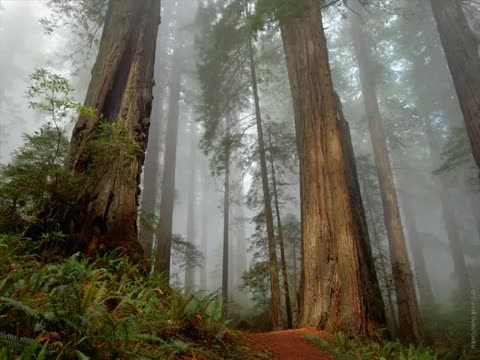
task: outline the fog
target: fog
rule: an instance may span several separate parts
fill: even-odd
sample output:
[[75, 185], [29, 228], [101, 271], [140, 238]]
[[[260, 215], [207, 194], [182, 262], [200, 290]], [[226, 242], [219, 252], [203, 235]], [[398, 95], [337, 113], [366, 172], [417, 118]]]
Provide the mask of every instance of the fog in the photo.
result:
[[[218, 134], [229, 133], [231, 145], [228, 161], [230, 196], [228, 237], [229, 295], [236, 311], [258, 310], [263, 298], [254, 297], [256, 289], [268, 299], [268, 291], [251, 282], [244, 287], [242, 277], [249, 269], [255, 277], [255, 265], [268, 259], [254, 102], [247, 64], [241, 64], [246, 46], [239, 47], [237, 60], [234, 44], [245, 40], [231, 28], [213, 28], [229, 15], [222, 13], [225, 1], [165, 0], [157, 45], [153, 110], [139, 203], [139, 214], [150, 206], [154, 215], [161, 220], [162, 194], [167, 190], [173, 197], [172, 234], [177, 235], [203, 254], [198, 266], [182, 262], [181, 256], [173, 252], [171, 284], [192, 291], [221, 292], [224, 249], [224, 219], [225, 159], [221, 149], [226, 140]], [[425, 287], [431, 287], [435, 303], [445, 307], [454, 306], [465, 293], [459, 291], [459, 283], [467, 282], [470, 289], [480, 289], [480, 184], [461, 109], [430, 6], [426, 0], [413, 5], [406, 1], [385, 1], [361, 14], [373, 53], [374, 76], [401, 218], [420, 304], [425, 302], [421, 294]], [[23, 133], [33, 133], [48, 121], [47, 116], [30, 108], [26, 92], [32, 81], [29, 77], [39, 67], [66, 77], [74, 90], [75, 101], [83, 102], [98, 47], [95, 42], [90, 50], [84, 48], [71, 24], [65, 23], [48, 35], [40, 21], [54, 15], [48, 1], [26, 1], [2, 0], [0, 8], [0, 164], [8, 164], [17, 148], [23, 144]], [[390, 259], [388, 239], [367, 116], [364, 105], [359, 71], [350, 33], [349, 10], [339, 1], [324, 10], [323, 14], [334, 86], [342, 102], [345, 118], [349, 122], [370, 237], [378, 236], [380, 247], [372, 246], [384, 297], [386, 287], [393, 287], [390, 266], [386, 279], [379, 272], [378, 258]], [[280, 218], [300, 230], [299, 164], [296, 155], [294, 114], [281, 37], [275, 24], [269, 24], [258, 32], [254, 39], [260, 102], [264, 122], [266, 147], [275, 146]], [[301, 262], [299, 241], [290, 232], [285, 241], [288, 272], [293, 271], [293, 260]], [[473, 2], [470, 23], [475, 32], [480, 13], [478, 3]], [[174, 192], [161, 187], [166, 175], [174, 175]], [[220, 90], [214, 80], [219, 73], [231, 80]], [[167, 154], [171, 138], [175, 136], [173, 168]], [[69, 135], [76, 120], [76, 114], [63, 123]], [[223, 112], [209, 105], [209, 96], [218, 98]], [[295, 264], [295, 275], [289, 275], [290, 281], [300, 284], [300, 270]], [[213, 116], [220, 113], [214, 132], [209, 134]], [[152, 229], [153, 251], [159, 235]], [[170, 121], [177, 121], [177, 133], [169, 128]], [[423, 257], [426, 273], [421, 268], [419, 256]], [[293, 288], [291, 297], [296, 298], [298, 287]], [[272, 192], [273, 214], [277, 212]], [[221, 56], [231, 57], [225, 64]], [[267, 144], [273, 134], [274, 145]]]

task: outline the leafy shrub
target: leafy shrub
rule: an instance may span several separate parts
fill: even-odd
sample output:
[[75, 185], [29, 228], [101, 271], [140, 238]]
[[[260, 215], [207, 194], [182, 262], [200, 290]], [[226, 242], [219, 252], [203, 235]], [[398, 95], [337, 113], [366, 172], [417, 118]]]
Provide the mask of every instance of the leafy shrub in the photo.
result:
[[351, 340], [342, 333], [336, 333], [333, 339], [326, 340], [314, 335], [305, 335], [305, 338], [333, 355], [335, 359], [348, 360], [445, 360], [471, 360], [478, 359], [479, 354], [471, 351], [466, 347], [453, 350], [432, 349], [428, 347], [409, 345], [411, 346], [405, 346], [397, 342], [386, 341], [382, 343], [377, 343], [371, 342], [361, 343]]
[[32, 243], [17, 236], [0, 235], [0, 273], [6, 274], [0, 282], [0, 356], [1, 360], [15, 358], [30, 359], [33, 354], [39, 358], [81, 358], [110, 359], [115, 358], [196, 359], [233, 359], [250, 358], [241, 346], [241, 336], [227, 329], [221, 321], [221, 301], [217, 295], [184, 297], [179, 291], [170, 287], [162, 276], [145, 274], [141, 266], [132, 263], [120, 252], [116, 251], [95, 259], [86, 259], [77, 254], [67, 259], [55, 256], [38, 255], [32, 251]]

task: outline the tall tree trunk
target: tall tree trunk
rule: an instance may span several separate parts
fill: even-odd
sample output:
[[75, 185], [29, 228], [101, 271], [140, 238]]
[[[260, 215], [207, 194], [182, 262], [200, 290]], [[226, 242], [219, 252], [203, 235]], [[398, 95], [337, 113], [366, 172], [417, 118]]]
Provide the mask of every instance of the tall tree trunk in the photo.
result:
[[261, 173], [264, 204], [264, 214], [266, 223], [267, 231], [268, 250], [271, 299], [272, 329], [276, 330], [281, 328], [280, 285], [279, 286], [278, 266], [275, 239], [272, 208], [270, 195], [268, 175], [262, 120], [259, 99], [253, 44], [251, 39], [249, 39], [249, 55], [251, 75], [252, 85], [254, 98], [256, 119]]
[[423, 247], [418, 238], [417, 224], [415, 214], [415, 208], [412, 203], [412, 200], [407, 193], [402, 198], [402, 200], [406, 227], [414, 264], [415, 272], [417, 279], [420, 303], [424, 307], [430, 308], [434, 303], [434, 298], [431, 283], [426, 264]]
[[447, 60], [456, 90], [460, 106], [462, 110], [467, 130], [469, 135], [474, 157], [478, 167], [480, 168], [480, 56], [480, 42], [478, 38], [470, 28], [462, 8], [462, 1], [446, 0], [431, 0], [433, 12]]
[[[152, 118], [156, 120], [151, 123], [149, 135], [149, 143], [146, 155], [144, 170], [143, 192], [141, 208], [143, 216], [148, 220], [151, 216], [156, 214], [156, 205], [158, 193], [159, 165], [159, 158], [161, 150], [161, 124], [162, 118], [161, 103], [159, 102], [153, 106]], [[151, 259], [155, 231], [150, 226], [140, 226], [139, 239], [144, 251], [144, 256], [147, 260]], [[163, 91], [158, 90], [157, 94], [163, 94]], [[162, 97], [157, 95], [159, 100]]]
[[[228, 315], [229, 295], [228, 291], [229, 277], [229, 240], [230, 210], [230, 150], [228, 145], [225, 150], [226, 154], [224, 168], [225, 166], [224, 195], [224, 203], [223, 210], [224, 214], [223, 235], [223, 251], [222, 274], [222, 319], [226, 319]], [[227, 136], [230, 137], [230, 121], [228, 118], [226, 121]]]
[[[441, 205], [442, 218], [446, 229], [449, 246], [454, 266], [454, 273], [458, 283], [458, 294], [461, 299], [469, 299], [471, 289], [468, 271], [465, 259], [462, 241], [460, 237], [460, 230], [458, 226], [457, 220], [451, 204], [450, 187], [442, 173], [435, 182], [438, 187], [438, 195]], [[425, 125], [426, 133], [430, 150], [432, 165], [433, 168], [438, 168], [442, 162], [441, 157], [441, 146], [435, 136], [430, 118], [426, 118]]]
[[[124, 247], [130, 255], [141, 254], [142, 250], [138, 240], [137, 213], [140, 177], [147, 144], [152, 104], [152, 92], [157, 33], [160, 22], [160, 0], [147, 0], [139, 3], [135, 0], [118, 0], [109, 2], [99, 51], [86, 97], [85, 105], [94, 109], [97, 116], [81, 115], [73, 129], [70, 166], [74, 173], [83, 173], [90, 169], [93, 163], [102, 164], [93, 170], [95, 178], [86, 196], [81, 200], [76, 213], [69, 216], [69, 232], [76, 239], [87, 254], [91, 255], [103, 248], [108, 249]], [[97, 136], [102, 115], [109, 123], [123, 123], [125, 130], [125, 135], [133, 140], [140, 150], [134, 154], [121, 155], [104, 153], [92, 155], [89, 144]]]
[[352, 183], [357, 181], [354, 159], [349, 159], [348, 149], [344, 146], [346, 141], [343, 124], [338, 121], [336, 103], [328, 60], [328, 55], [319, 2], [315, 0], [305, 0], [304, 16], [279, 18], [280, 22], [294, 107], [300, 165], [300, 176], [302, 219], [302, 297], [300, 326], [314, 325], [321, 329], [332, 332], [343, 331], [347, 336], [360, 337], [378, 337], [378, 329], [385, 326], [384, 311], [378, 283], [376, 279], [367, 235], [360, 223], [365, 221], [356, 202], [360, 194], [356, 194]]
[[[164, 116], [163, 107], [163, 99], [165, 92], [167, 83], [166, 79], [163, 77], [157, 80], [157, 89], [155, 93], [155, 101], [153, 105], [151, 126], [149, 132], [149, 140], [145, 159], [141, 208], [143, 216], [149, 219], [152, 215], [156, 215], [158, 195], [161, 175], [160, 172], [160, 160], [162, 145], [162, 125]], [[170, 38], [170, 34], [167, 23], [160, 26], [161, 33], [157, 42], [157, 57], [155, 69], [155, 74], [165, 74], [167, 70], [168, 53], [165, 48], [159, 50], [159, 46], [163, 45], [168, 48], [171, 44]], [[151, 260], [155, 235], [155, 231], [149, 226], [140, 226], [139, 239], [143, 249], [145, 259]], [[163, 18], [170, 18], [172, 14], [173, 6], [167, 3], [163, 8]]]
[[295, 302], [296, 324], [298, 323], [300, 302], [298, 284], [297, 279], [298, 279], [297, 258], [297, 254], [296, 243], [295, 238], [292, 238], [292, 242], [291, 247], [292, 245], [293, 259], [293, 286]]
[[[188, 189], [189, 193], [187, 223], [187, 236], [186, 241], [191, 244], [195, 244], [195, 212], [197, 200], [196, 191], [197, 169], [196, 165], [197, 159], [197, 139], [196, 135], [197, 131], [195, 121], [192, 119], [190, 124], [191, 128], [191, 139], [190, 160], [189, 165], [190, 169], [190, 173]], [[187, 261], [185, 269], [185, 293], [189, 295], [193, 293], [195, 289], [195, 281], [194, 270], [191, 264]]]
[[361, 5], [355, 1], [354, 6], [358, 11], [350, 11], [351, 30], [356, 56], [359, 67], [362, 90], [366, 113], [369, 120], [369, 128], [382, 198], [384, 213], [384, 219], [388, 235], [394, 282], [396, 290], [399, 322], [398, 337], [405, 342], [420, 342], [424, 336], [418, 307], [413, 276], [409, 261], [407, 248], [400, 215], [396, 191], [380, 112], [377, 98], [374, 71], [371, 65], [372, 57], [368, 43], [367, 36], [360, 22], [359, 14], [361, 10]]
[[209, 261], [207, 252], [208, 252], [209, 221], [210, 201], [210, 190], [209, 181], [208, 164], [202, 164], [202, 183], [203, 181], [202, 190], [202, 197], [201, 204], [202, 208], [201, 243], [201, 250], [204, 257], [204, 263], [200, 271], [200, 278], [199, 282], [200, 290], [204, 291], [207, 290], [207, 265]]
[[167, 124], [166, 142], [164, 154], [164, 163], [162, 184], [161, 191], [160, 216], [160, 222], [157, 234], [157, 240], [155, 264], [155, 271], [162, 273], [168, 278], [170, 277], [171, 249], [171, 242], [173, 223], [173, 216], [175, 196], [175, 184], [177, 145], [179, 114], [179, 108], [181, 85], [181, 62], [182, 58], [180, 50], [182, 45], [177, 43], [175, 54], [173, 60], [173, 65], [169, 87], [168, 123]]
[[236, 251], [235, 255], [236, 261], [236, 268], [235, 266], [236, 275], [238, 280], [237, 285], [239, 292], [239, 300], [243, 304], [249, 301], [246, 293], [240, 290], [240, 286], [242, 285], [242, 278], [243, 274], [247, 271], [248, 267], [247, 254], [248, 240], [246, 235], [244, 219], [245, 218], [244, 211], [244, 204], [242, 203], [236, 206]]
[[[282, 274], [283, 280], [285, 301], [287, 320], [287, 328], [293, 328], [292, 314], [292, 310], [289, 287], [286, 258], [285, 257], [285, 252], [283, 232], [280, 211], [279, 201], [278, 197], [277, 184], [274, 161], [274, 156], [271, 150], [270, 155], [270, 160], [272, 179], [272, 186], [274, 199], [275, 209], [277, 224], [277, 230], [280, 249], [281, 261]], [[271, 134], [269, 134], [269, 142], [270, 148], [273, 149], [272, 144]]]
[[241, 167], [237, 164], [233, 164], [231, 175], [232, 179], [236, 179], [236, 183], [232, 186], [231, 190], [233, 202], [231, 212], [232, 210], [232, 229], [231, 246], [230, 248], [233, 252], [230, 258], [230, 270], [232, 271], [231, 282], [231, 292], [238, 304], [246, 304], [248, 301], [248, 297], [246, 293], [241, 290], [242, 276], [247, 269], [247, 240], [245, 232], [244, 215], [243, 175]]
[[378, 269], [382, 276], [385, 282], [387, 303], [386, 306], [386, 315], [387, 323], [392, 339], [396, 339], [397, 330], [398, 326], [396, 321], [395, 308], [393, 301], [393, 296], [391, 286], [389, 282], [390, 279], [388, 274], [387, 267], [388, 266], [383, 255], [381, 240], [376, 225], [376, 218], [374, 215], [374, 207], [373, 200], [370, 193], [365, 185], [363, 186], [367, 212], [370, 219], [371, 228], [373, 232], [372, 236], [374, 245], [376, 247], [379, 254], [379, 264]]

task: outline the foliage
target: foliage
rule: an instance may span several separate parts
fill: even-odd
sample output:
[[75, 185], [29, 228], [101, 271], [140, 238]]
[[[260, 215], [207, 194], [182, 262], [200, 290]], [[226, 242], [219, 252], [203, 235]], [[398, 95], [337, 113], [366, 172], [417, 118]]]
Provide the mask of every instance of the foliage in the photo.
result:
[[53, 73], [44, 68], [38, 68], [29, 76], [32, 83], [27, 90], [27, 96], [29, 100], [29, 106], [33, 109], [49, 115], [51, 120], [54, 124], [58, 124], [66, 119], [71, 114], [73, 110], [79, 109], [81, 105], [73, 100], [72, 94], [74, 90], [70, 85], [68, 80], [59, 74]]
[[185, 241], [183, 237], [179, 235], [175, 234], [172, 237], [172, 264], [176, 267], [182, 270], [184, 270], [188, 264], [188, 267], [194, 269], [198, 269], [202, 267], [204, 261], [204, 257], [202, 253], [195, 244]]
[[253, 30], [261, 30], [267, 23], [278, 20], [287, 20], [290, 18], [298, 17], [302, 16], [305, 10], [306, 0], [256, 0], [255, 13], [251, 19], [251, 26]]
[[472, 360], [477, 358], [478, 354], [469, 353], [466, 347], [460, 350], [450, 351], [452, 350], [438, 351], [432, 350], [431, 348], [422, 346], [415, 347], [414, 345], [406, 346], [396, 342], [391, 342], [377, 343], [371, 342], [361, 343], [351, 340], [342, 333], [338, 333], [331, 339], [323, 339], [314, 335], [306, 335], [305, 338], [333, 355], [335, 359], [355, 360], [353, 359], [364, 360], [432, 360], [452, 359], [463, 360]]
[[252, 123], [251, 113], [242, 119], [237, 115], [251, 107], [249, 100], [251, 79], [247, 61], [249, 33], [245, 27], [243, 13], [243, 6], [241, 2], [218, 1], [202, 5], [198, 10], [196, 24], [203, 37], [197, 37], [195, 43], [198, 61], [197, 66], [197, 76], [200, 87], [200, 98], [196, 109], [200, 115], [199, 120], [205, 130], [201, 140], [201, 146], [205, 153], [211, 156], [211, 167], [214, 173], [218, 175], [225, 170], [225, 160], [229, 157], [233, 162], [233, 154], [246, 146], [248, 138], [245, 133]]
[[[74, 36], [75, 48], [72, 53], [67, 55], [73, 60], [78, 61], [74, 58], [79, 54], [83, 55], [79, 59], [86, 60], [92, 51], [97, 49], [99, 44], [102, 30], [108, 6], [108, 0], [78, 0], [74, 1], [66, 0], [49, 0], [47, 4], [50, 11], [49, 15], [39, 20], [46, 33], [50, 35], [58, 29], [64, 28], [68, 28]], [[79, 66], [85, 66], [85, 61], [81, 62], [74, 64]]]
[[469, 145], [469, 140], [464, 128], [457, 128], [452, 130], [451, 134], [449, 136], [442, 152], [443, 162], [440, 167], [433, 172], [438, 175], [443, 173], [452, 171], [461, 166], [466, 164], [471, 166], [472, 158], [471, 149]]
[[242, 288], [248, 290], [252, 295], [252, 300], [258, 303], [264, 302], [265, 303], [269, 295], [270, 284], [269, 271], [269, 266], [267, 261], [263, 261], [261, 262], [257, 262], [252, 265], [249, 270], [243, 274], [242, 279], [243, 281]]
[[[92, 181], [96, 181], [105, 174], [110, 174], [115, 173], [121, 176], [124, 173], [123, 168], [130, 166], [133, 160], [139, 157], [143, 152], [141, 148], [132, 136], [130, 135], [125, 123], [120, 121], [110, 123], [101, 117], [95, 136], [95, 137], [88, 142], [88, 150], [85, 155], [91, 158], [90, 164], [87, 173]], [[126, 179], [135, 183], [137, 179]]]
[[69, 143], [66, 137], [65, 127], [67, 122], [79, 112], [89, 111], [74, 101], [71, 95], [73, 91], [66, 78], [45, 69], [37, 69], [30, 77], [32, 83], [27, 92], [30, 108], [47, 116], [47, 123], [32, 134], [24, 134], [24, 143], [13, 155], [11, 163], [0, 168], [0, 213], [2, 217], [0, 221], [0, 232], [22, 232], [35, 223], [41, 222], [49, 227], [56, 222], [60, 205], [75, 203], [76, 199], [84, 190], [85, 180], [82, 175], [74, 176], [64, 167], [68, 155]]
[[78, 254], [66, 259], [52, 255], [43, 260], [37, 254], [33, 243], [21, 237], [0, 235], [0, 272], [7, 275], [0, 281], [0, 351], [8, 360], [22, 354], [22, 359], [28, 359], [27, 353], [36, 354], [38, 358], [90, 358], [101, 359], [122, 358], [235, 359], [248, 358], [241, 346], [239, 335], [229, 330], [219, 321], [221, 310], [218, 297], [213, 295], [202, 298], [195, 296], [184, 298], [177, 290], [170, 288], [165, 280], [158, 275], [150, 275], [143, 273], [141, 265], [130, 263], [122, 253], [114, 252], [100, 258], [85, 259]]
[[63, 131], [58, 132], [56, 128], [50, 125], [46, 125], [39, 130], [30, 135], [24, 135], [24, 144], [14, 153], [12, 162], [0, 169], [0, 212], [1, 216], [0, 225], [0, 232], [20, 232], [38, 220], [52, 204], [54, 198], [66, 202], [73, 201], [81, 185], [73, 179], [63, 167], [68, 149], [68, 142]]
[[449, 348], [457, 352], [461, 352], [462, 345], [471, 344], [472, 340], [472, 308], [478, 308], [480, 305], [480, 299], [474, 300], [459, 299], [448, 305], [434, 305], [422, 310], [422, 318], [427, 333], [434, 341], [437, 346], [443, 348]]
[[[68, 168], [67, 163], [70, 145], [66, 135], [66, 125], [77, 116], [99, 116], [90, 108], [82, 105], [74, 100], [72, 96], [73, 91], [67, 79], [45, 69], [37, 69], [30, 77], [32, 82], [27, 91], [30, 108], [46, 115], [47, 123], [32, 134], [24, 134], [24, 143], [13, 155], [11, 163], [0, 168], [0, 233], [19, 233], [26, 232], [26, 236], [38, 239], [45, 233], [62, 230], [66, 208], [78, 206], [79, 199], [108, 171], [116, 171], [120, 174], [124, 173], [123, 168], [143, 152], [131, 136], [123, 122], [108, 123], [101, 116], [96, 135], [88, 144], [88, 150], [85, 155], [91, 159], [90, 166], [85, 172], [74, 173]], [[111, 169], [117, 165], [120, 169]]]
[[[193, 268], [191, 269], [197, 269], [202, 268], [205, 260], [204, 255], [195, 244], [188, 242], [179, 234], [172, 234], [172, 245], [171, 254], [172, 268], [182, 270], [186, 268], [187, 264]], [[160, 218], [154, 214], [150, 213], [150, 214], [141, 213], [139, 217], [140, 223], [143, 229], [153, 233], [157, 232], [160, 225]]]

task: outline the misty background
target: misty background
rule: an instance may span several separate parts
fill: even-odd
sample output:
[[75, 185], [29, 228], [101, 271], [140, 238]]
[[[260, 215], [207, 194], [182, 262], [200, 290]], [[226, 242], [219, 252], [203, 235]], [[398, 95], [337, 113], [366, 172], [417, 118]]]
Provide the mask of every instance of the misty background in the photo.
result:
[[[437, 301], [446, 304], [453, 302], [452, 293], [456, 286], [455, 266], [450, 249], [449, 236], [457, 236], [473, 288], [480, 288], [480, 222], [480, 194], [478, 172], [470, 152], [462, 116], [430, 9], [421, 3], [406, 10], [378, 9], [365, 22], [374, 46], [378, 91], [406, 236], [413, 264], [412, 241], [417, 241], [422, 247], [434, 295]], [[164, 70], [156, 73], [156, 88], [163, 87], [165, 96], [155, 103], [154, 113], [164, 113], [158, 129], [164, 143], [167, 124], [169, 82], [173, 68], [180, 73], [180, 93], [173, 233], [189, 238], [187, 223], [189, 209], [195, 206], [194, 234], [188, 239], [204, 252], [207, 280], [205, 290], [200, 285], [200, 270], [195, 270], [196, 290], [216, 291], [221, 287], [223, 227], [223, 177], [214, 175], [209, 158], [200, 150], [202, 129], [198, 107], [201, 102], [196, 65], [199, 60], [195, 42], [202, 34], [194, 26], [198, 0], [182, 0], [172, 9], [164, 12], [159, 34], [162, 45], [158, 47], [157, 65], [162, 65]], [[45, 1], [23, 0], [2, 0], [0, 6], [0, 164], [8, 163], [14, 150], [22, 144], [22, 136], [40, 128], [45, 121], [44, 117], [30, 108], [25, 94], [30, 82], [29, 76], [38, 68], [44, 68], [67, 77], [75, 89], [74, 97], [79, 101], [83, 101], [89, 81], [91, 67], [96, 55], [95, 43], [88, 52], [74, 31], [66, 26], [48, 35], [40, 22], [51, 15]], [[332, 6], [324, 14], [332, 70], [336, 87], [344, 105], [345, 115], [350, 124], [360, 180], [364, 184], [371, 184], [372, 198], [378, 197], [371, 146], [359, 82], [359, 76], [344, 11]], [[245, 200], [258, 179], [258, 164], [240, 152], [232, 160], [232, 207], [230, 211], [231, 236], [230, 291], [233, 297], [248, 305], [246, 290], [240, 290], [242, 273], [252, 264], [252, 251], [244, 254], [256, 229], [254, 219], [258, 209], [247, 206]], [[277, 53], [281, 43], [279, 38], [260, 35], [257, 39], [262, 109], [269, 123], [288, 123], [293, 133], [293, 114], [283, 56]], [[283, 212], [299, 219], [298, 179], [294, 170], [285, 176]], [[386, 247], [381, 211], [369, 215], [370, 232], [377, 231]], [[465, 149], [452, 167], [448, 150], [459, 142]], [[184, 279], [184, 269], [174, 267], [174, 282], [182, 286]], [[255, 130], [251, 127], [245, 130], [248, 149], [248, 136], [255, 138]], [[161, 170], [163, 164], [163, 142], [157, 160]], [[243, 111], [238, 117], [248, 119], [251, 111]], [[450, 205], [446, 219], [442, 207]], [[193, 178], [195, 193], [189, 198]], [[209, 239], [202, 249], [202, 237]], [[424, 286], [417, 278], [417, 287]], [[142, 193], [144, 199], [152, 194]]]

